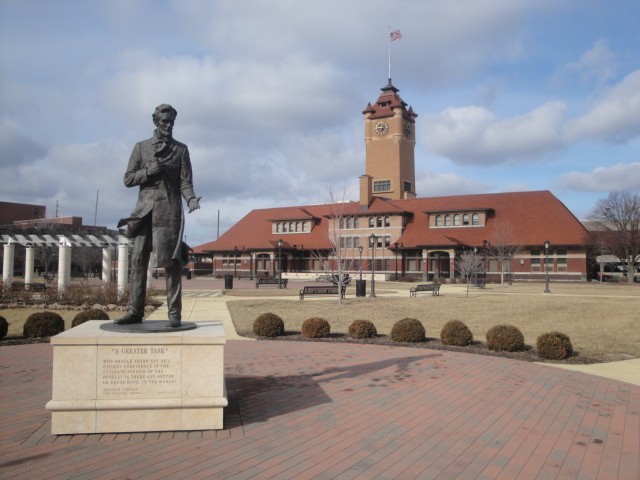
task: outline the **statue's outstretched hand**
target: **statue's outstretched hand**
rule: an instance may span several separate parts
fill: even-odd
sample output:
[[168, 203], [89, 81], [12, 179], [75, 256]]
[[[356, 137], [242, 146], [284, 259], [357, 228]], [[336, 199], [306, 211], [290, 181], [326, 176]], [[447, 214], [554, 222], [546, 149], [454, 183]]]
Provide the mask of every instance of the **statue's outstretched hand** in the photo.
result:
[[188, 202], [189, 213], [190, 213], [200, 208], [199, 200], [203, 197], [192, 197]]

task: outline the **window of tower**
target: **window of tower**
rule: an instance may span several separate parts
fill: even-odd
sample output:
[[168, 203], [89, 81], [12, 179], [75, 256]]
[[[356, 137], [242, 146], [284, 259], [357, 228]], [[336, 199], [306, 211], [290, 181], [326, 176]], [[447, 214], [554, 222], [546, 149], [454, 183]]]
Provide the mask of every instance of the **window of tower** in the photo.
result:
[[387, 192], [391, 191], [391, 181], [389, 180], [383, 180], [379, 181], [374, 181], [373, 189], [374, 193]]

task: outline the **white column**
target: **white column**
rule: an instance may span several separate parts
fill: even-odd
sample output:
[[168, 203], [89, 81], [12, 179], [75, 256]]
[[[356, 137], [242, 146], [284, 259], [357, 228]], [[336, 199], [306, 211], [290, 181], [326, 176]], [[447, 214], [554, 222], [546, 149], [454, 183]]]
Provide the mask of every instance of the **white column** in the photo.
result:
[[63, 237], [60, 242], [59, 246], [58, 267], [58, 288], [62, 293], [70, 283], [71, 257], [71, 246], [65, 238]]
[[2, 278], [4, 283], [10, 285], [13, 280], [14, 261], [15, 255], [15, 244], [11, 243], [4, 244], [3, 254], [4, 252], [3, 271], [3, 276]]
[[112, 262], [112, 257], [111, 250], [110, 246], [105, 246], [102, 250], [102, 281], [105, 283], [109, 283], [111, 278]]
[[118, 270], [117, 277], [118, 291], [121, 295], [125, 290], [127, 286], [128, 282], [128, 244], [126, 240], [121, 240], [118, 246]]
[[25, 262], [25, 288], [29, 288], [28, 286], [34, 282], [34, 275], [35, 253], [35, 248], [30, 245], [26, 247]]

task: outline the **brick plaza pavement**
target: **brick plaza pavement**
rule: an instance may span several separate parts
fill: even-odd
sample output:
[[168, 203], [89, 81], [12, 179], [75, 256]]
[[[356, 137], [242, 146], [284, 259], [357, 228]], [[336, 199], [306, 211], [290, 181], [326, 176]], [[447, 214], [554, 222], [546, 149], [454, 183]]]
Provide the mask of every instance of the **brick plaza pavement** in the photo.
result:
[[610, 479], [633, 480], [640, 478], [640, 386], [587, 374], [494, 357], [413, 348], [312, 342], [258, 341], [228, 341], [225, 353], [225, 368], [230, 405], [225, 410], [225, 429], [220, 431], [50, 436], [50, 414], [43, 408], [51, 395], [51, 345], [45, 344], [0, 347], [0, 478], [5, 479], [294, 479], [433, 479]]

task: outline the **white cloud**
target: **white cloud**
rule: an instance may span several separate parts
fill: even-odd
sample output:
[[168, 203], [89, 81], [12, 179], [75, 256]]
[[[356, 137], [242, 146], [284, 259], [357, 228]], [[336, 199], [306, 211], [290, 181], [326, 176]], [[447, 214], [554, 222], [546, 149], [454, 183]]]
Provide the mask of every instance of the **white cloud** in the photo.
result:
[[593, 140], [600, 140], [615, 143], [622, 143], [640, 135], [640, 70], [635, 70], [601, 96], [591, 110], [585, 114], [569, 122], [566, 128], [566, 137], [568, 141]]
[[553, 77], [553, 82], [571, 82], [574, 76], [578, 76], [584, 82], [594, 79], [599, 84], [603, 84], [614, 78], [617, 72], [618, 67], [615, 53], [610, 50], [606, 39], [599, 39], [594, 44], [591, 49], [582, 54], [578, 61], [569, 63], [563, 66]]
[[562, 187], [578, 191], [599, 192], [622, 191], [640, 191], [640, 161], [628, 164], [620, 163], [607, 167], [598, 167], [588, 173], [573, 171], [563, 175], [558, 179]]
[[422, 197], [443, 196], [485, 193], [494, 189], [495, 185], [492, 183], [464, 177], [454, 173], [426, 173], [419, 175], [416, 179], [416, 189], [419, 196]]
[[431, 151], [449, 158], [459, 164], [497, 164], [507, 162], [519, 162], [537, 158], [562, 147], [562, 141], [560, 132], [565, 106], [562, 102], [550, 102], [525, 114], [501, 121], [487, 108], [474, 106], [447, 109], [440, 114], [429, 116], [422, 128], [424, 142]]

